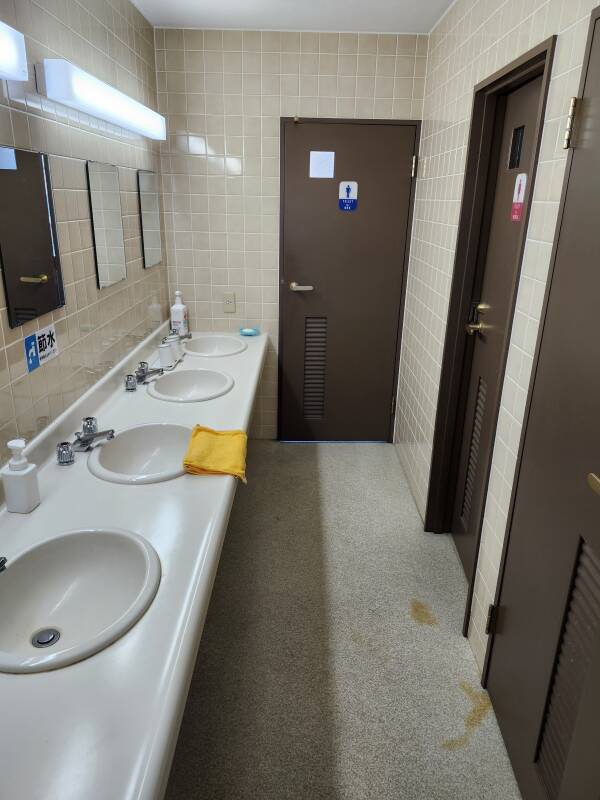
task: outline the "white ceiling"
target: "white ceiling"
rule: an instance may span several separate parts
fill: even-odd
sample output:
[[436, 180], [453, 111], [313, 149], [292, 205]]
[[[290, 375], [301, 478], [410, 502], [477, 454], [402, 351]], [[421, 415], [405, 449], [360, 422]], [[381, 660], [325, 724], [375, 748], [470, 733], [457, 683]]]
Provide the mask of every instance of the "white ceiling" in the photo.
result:
[[414, 33], [428, 33], [454, 0], [132, 0], [153, 26], [225, 29], [328, 31]]

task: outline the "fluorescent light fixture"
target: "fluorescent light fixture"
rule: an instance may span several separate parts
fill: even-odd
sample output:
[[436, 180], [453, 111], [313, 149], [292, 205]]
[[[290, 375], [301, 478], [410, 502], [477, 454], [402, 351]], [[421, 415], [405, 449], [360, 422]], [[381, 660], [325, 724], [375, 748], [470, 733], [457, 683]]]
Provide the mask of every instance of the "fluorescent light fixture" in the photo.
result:
[[24, 35], [23, 34], [0, 21], [0, 79], [19, 81], [28, 81], [28, 69]]
[[164, 117], [118, 90], [63, 59], [43, 59], [37, 71], [41, 91], [50, 99], [93, 116], [152, 139], [161, 140], [166, 139], [166, 126]]

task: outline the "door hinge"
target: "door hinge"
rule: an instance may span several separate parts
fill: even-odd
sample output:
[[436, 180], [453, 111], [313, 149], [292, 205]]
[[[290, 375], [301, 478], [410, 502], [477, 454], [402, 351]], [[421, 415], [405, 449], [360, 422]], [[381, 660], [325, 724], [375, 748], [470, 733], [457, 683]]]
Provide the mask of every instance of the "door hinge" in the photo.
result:
[[412, 160], [412, 164], [411, 177], [416, 177], [417, 173], [418, 159], [417, 155], [413, 155]]
[[396, 407], [396, 399], [395, 395], [392, 399], [391, 406], [391, 413], [392, 417], [395, 413]]
[[563, 142], [563, 149], [569, 149], [571, 145], [573, 129], [575, 118], [578, 99], [577, 97], [571, 97], [565, 132]]
[[485, 630], [486, 635], [494, 634], [496, 629], [496, 625], [498, 616], [498, 611], [499, 609], [497, 605], [493, 603], [490, 603], [488, 609]]

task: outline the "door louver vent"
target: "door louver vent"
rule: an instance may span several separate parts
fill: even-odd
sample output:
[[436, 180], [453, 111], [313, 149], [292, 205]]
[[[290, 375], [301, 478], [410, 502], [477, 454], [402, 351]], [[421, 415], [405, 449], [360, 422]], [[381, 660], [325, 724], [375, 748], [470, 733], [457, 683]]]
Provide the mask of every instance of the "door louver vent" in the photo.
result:
[[475, 407], [469, 451], [461, 512], [461, 516], [466, 525], [469, 521], [477, 472], [480, 446], [480, 440], [486, 402], [487, 386], [486, 382], [480, 376], [478, 384]]
[[558, 799], [581, 696], [590, 667], [592, 652], [600, 632], [600, 563], [587, 544], [582, 542], [562, 632], [545, 713], [537, 760], [539, 770], [550, 800]]
[[305, 317], [305, 326], [304, 371], [303, 400], [303, 414], [305, 420], [323, 420], [325, 411], [325, 387], [327, 344], [327, 317]]

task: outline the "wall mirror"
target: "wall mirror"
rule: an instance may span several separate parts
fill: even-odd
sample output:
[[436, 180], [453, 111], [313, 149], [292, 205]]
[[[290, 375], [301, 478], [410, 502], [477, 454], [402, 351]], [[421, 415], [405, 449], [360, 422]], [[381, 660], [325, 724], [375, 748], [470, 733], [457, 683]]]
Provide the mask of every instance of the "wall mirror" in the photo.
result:
[[162, 244], [160, 220], [159, 187], [157, 173], [141, 170], [138, 173], [138, 183], [144, 263], [145, 269], [162, 264]]
[[126, 268], [124, 239], [120, 195], [120, 188], [118, 170], [116, 166], [102, 163], [87, 161], [87, 171], [98, 285], [100, 289], [110, 286], [126, 278]]
[[4, 147], [0, 147], [0, 265], [6, 296], [9, 324], [13, 328], [64, 305], [64, 292], [60, 264], [50, 178], [48, 155]]

